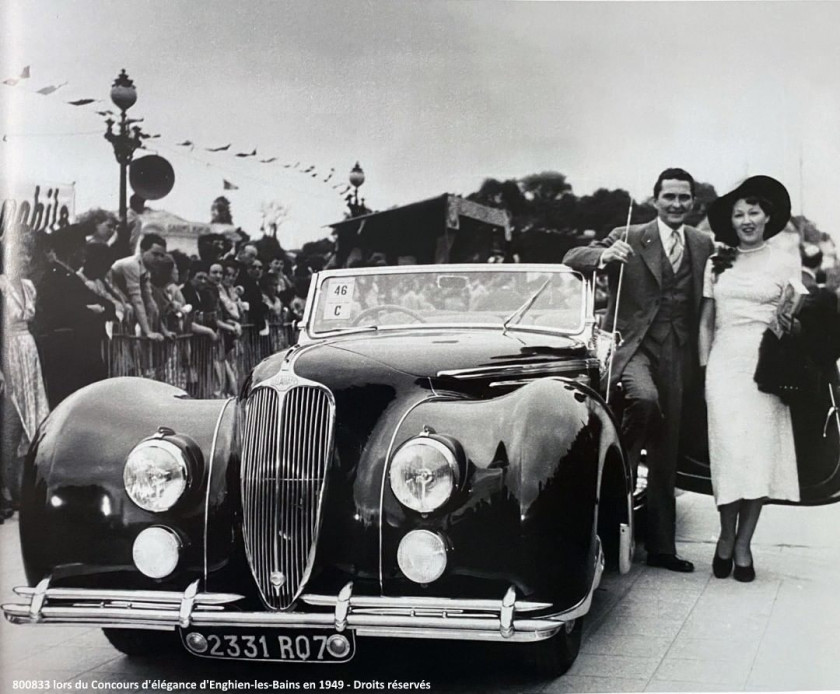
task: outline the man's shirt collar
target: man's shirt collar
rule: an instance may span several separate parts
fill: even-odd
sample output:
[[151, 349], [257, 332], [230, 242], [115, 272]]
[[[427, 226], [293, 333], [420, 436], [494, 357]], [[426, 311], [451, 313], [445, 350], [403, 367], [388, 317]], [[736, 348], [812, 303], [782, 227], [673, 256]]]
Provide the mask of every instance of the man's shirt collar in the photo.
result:
[[[674, 231], [671, 227], [664, 223], [658, 216], [656, 220], [658, 227], [660, 238], [662, 242], [663, 248], [670, 248], [670, 240]], [[676, 231], [680, 236], [683, 246], [685, 246], [685, 226], [683, 223]]]

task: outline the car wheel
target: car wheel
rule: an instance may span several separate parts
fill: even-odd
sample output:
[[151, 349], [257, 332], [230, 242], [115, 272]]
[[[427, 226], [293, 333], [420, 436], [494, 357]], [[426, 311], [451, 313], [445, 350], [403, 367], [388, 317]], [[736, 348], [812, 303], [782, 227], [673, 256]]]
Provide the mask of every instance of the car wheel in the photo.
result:
[[557, 634], [548, 639], [529, 645], [529, 663], [533, 671], [542, 675], [556, 677], [565, 673], [574, 662], [580, 650], [583, 622], [582, 617], [565, 623]]
[[112, 646], [122, 653], [129, 656], [143, 656], [160, 655], [166, 653], [172, 653], [178, 642], [174, 632], [129, 629], [103, 628], [103, 633]]

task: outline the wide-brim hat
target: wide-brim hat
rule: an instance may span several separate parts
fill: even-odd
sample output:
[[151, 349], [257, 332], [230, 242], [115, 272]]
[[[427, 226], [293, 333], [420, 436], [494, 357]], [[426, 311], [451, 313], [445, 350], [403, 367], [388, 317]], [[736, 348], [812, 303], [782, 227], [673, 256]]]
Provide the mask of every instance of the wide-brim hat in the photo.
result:
[[781, 232], [787, 224], [791, 215], [791, 203], [789, 193], [782, 183], [769, 176], [759, 175], [748, 178], [733, 190], [713, 201], [708, 210], [708, 221], [716, 240], [730, 246], [737, 246], [739, 242], [737, 235], [732, 226], [731, 216], [734, 205], [738, 200], [755, 197], [765, 199], [771, 204], [773, 209], [764, 231], [765, 240]]

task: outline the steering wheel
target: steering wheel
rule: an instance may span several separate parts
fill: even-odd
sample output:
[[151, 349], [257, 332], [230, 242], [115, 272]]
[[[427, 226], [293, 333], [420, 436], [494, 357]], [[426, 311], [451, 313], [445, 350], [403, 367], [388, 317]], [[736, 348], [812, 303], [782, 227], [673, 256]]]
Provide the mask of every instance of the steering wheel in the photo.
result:
[[354, 318], [351, 324], [353, 326], [359, 325], [364, 320], [370, 317], [386, 312], [400, 312], [409, 316], [418, 322], [423, 323], [427, 322], [423, 316], [412, 310], [397, 304], [382, 304], [384, 305], [373, 306], [363, 310]]

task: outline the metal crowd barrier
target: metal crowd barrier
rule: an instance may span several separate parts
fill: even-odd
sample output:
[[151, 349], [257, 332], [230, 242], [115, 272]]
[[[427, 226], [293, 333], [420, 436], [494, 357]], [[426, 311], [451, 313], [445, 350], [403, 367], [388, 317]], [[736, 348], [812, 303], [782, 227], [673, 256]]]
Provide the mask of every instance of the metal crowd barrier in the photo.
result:
[[292, 323], [269, 323], [267, 334], [263, 335], [252, 325], [242, 324], [242, 335], [236, 340], [234, 348], [226, 358], [222, 340], [214, 342], [205, 336], [182, 334], [173, 339], [157, 342], [131, 335], [115, 334], [102, 346], [109, 377], [126, 376], [138, 376], [165, 382], [181, 388], [195, 398], [223, 397], [225, 393], [220, 378], [226, 360], [232, 360], [233, 371], [239, 379], [238, 386], [253, 367], [266, 357], [293, 344], [298, 337]]

